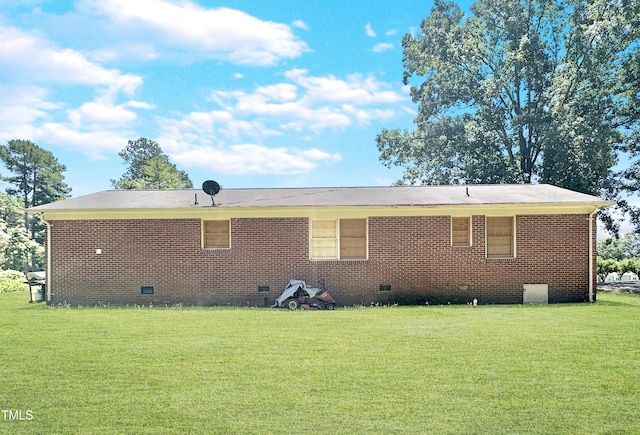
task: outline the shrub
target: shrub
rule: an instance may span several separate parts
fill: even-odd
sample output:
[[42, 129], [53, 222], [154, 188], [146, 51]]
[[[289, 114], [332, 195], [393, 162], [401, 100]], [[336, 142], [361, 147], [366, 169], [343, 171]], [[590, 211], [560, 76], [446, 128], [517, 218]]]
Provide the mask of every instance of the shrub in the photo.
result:
[[24, 291], [28, 290], [28, 285], [24, 283], [25, 277], [23, 273], [15, 270], [5, 270], [0, 272], [0, 293], [7, 292], [11, 292]]
[[604, 282], [607, 276], [611, 273], [618, 272], [620, 268], [619, 267], [618, 262], [614, 259], [604, 259], [600, 257], [597, 257], [597, 274], [600, 280]]

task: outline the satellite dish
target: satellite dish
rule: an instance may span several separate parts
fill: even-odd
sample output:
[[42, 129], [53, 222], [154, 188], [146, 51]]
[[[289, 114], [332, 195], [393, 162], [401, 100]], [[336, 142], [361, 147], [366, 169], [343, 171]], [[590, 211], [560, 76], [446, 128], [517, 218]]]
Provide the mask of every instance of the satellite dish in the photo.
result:
[[204, 192], [210, 195], [215, 195], [219, 193], [220, 189], [220, 185], [215, 181], [211, 180], [208, 180], [203, 183], [202, 188]]
[[219, 193], [221, 187], [216, 181], [210, 180], [208, 180], [203, 183], [202, 187], [203, 191], [211, 196], [212, 202], [212, 206], [215, 206], [214, 196]]

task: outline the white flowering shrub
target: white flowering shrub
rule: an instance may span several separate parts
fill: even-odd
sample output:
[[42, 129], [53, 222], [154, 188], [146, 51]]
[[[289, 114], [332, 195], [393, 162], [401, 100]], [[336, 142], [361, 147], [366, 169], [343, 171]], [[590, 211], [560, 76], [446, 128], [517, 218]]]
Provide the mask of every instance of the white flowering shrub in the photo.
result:
[[14, 270], [5, 270], [0, 272], [0, 293], [22, 291], [28, 290], [28, 286], [25, 282], [25, 275], [21, 272]]

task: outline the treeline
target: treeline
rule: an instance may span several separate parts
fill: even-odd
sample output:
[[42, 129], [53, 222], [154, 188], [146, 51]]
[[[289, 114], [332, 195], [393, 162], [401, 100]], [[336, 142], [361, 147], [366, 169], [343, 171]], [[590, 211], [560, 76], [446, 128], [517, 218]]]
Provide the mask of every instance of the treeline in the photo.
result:
[[[4, 192], [0, 192], [0, 269], [24, 272], [32, 270], [41, 270], [44, 266], [44, 253], [45, 225], [38, 216], [27, 214], [26, 209], [66, 198], [71, 195], [71, 188], [65, 181], [66, 167], [49, 151], [28, 140], [11, 140], [0, 146], [0, 158], [4, 167], [0, 173], [0, 178], [7, 186]], [[157, 142], [144, 138], [140, 138], [134, 141], [128, 141], [127, 146], [118, 154], [128, 168], [118, 180], [110, 180], [114, 189], [163, 189], [192, 188], [193, 184], [186, 172], [178, 169], [163, 151]]]
[[599, 241], [597, 245], [597, 250], [598, 254], [597, 261], [597, 276], [603, 282], [609, 274], [616, 273], [621, 277], [626, 273], [631, 272], [640, 275], [640, 236], [634, 233], [630, 233], [619, 237], [615, 237]]

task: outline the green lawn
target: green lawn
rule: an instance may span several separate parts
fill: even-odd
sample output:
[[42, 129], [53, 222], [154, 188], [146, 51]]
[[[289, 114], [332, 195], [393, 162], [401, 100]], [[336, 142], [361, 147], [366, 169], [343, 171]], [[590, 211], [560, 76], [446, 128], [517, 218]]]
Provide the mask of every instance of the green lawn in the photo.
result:
[[0, 414], [0, 433], [124, 434], [213, 433], [401, 433], [532, 433], [549, 434], [640, 433], [640, 296], [599, 293], [597, 303], [541, 306], [443, 306], [352, 308], [333, 311], [298, 311], [240, 308], [47, 308], [41, 304], [28, 304], [27, 293], [4, 293], [0, 295], [0, 409], [22, 412], [23, 420], [12, 420], [9, 413]]

